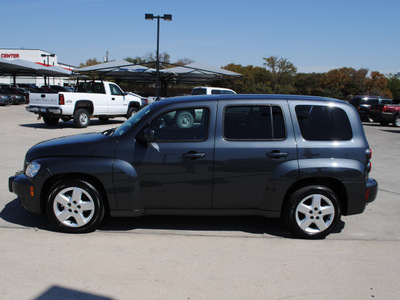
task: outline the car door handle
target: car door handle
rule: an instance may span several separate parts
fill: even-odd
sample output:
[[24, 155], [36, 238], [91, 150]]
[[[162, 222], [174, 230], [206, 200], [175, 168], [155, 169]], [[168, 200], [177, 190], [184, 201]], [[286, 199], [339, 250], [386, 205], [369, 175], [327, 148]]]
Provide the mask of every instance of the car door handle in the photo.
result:
[[280, 150], [275, 150], [270, 152], [269, 152], [266, 154], [268, 158], [269, 157], [274, 158], [278, 158], [287, 157], [288, 153], [278, 151]]
[[111, 98], [111, 100], [115, 100], [115, 98]]
[[194, 160], [195, 159], [203, 158], [207, 155], [205, 153], [201, 153], [195, 152], [189, 151], [191, 152], [185, 153], [182, 155], [184, 159], [185, 158]]

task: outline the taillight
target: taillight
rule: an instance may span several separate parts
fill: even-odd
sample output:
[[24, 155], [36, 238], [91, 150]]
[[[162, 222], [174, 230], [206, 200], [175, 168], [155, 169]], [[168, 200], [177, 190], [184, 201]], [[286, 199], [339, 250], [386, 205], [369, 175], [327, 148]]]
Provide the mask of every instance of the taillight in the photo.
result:
[[383, 111], [386, 111], [387, 107], [385, 104], [383, 107]]
[[367, 161], [366, 174], [370, 173], [372, 170], [372, 163], [370, 161], [372, 157], [372, 150], [370, 148], [365, 151], [365, 155], [367, 159]]
[[369, 161], [372, 157], [372, 151], [370, 148], [366, 150], [365, 153], [366, 156]]
[[59, 105], [65, 105], [65, 100], [64, 95], [60, 93], [59, 96]]

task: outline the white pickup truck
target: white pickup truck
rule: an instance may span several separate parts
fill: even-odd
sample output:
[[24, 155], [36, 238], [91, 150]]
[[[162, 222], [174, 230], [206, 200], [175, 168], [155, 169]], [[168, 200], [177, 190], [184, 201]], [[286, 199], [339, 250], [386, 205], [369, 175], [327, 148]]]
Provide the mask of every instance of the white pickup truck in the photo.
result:
[[78, 81], [77, 85], [76, 92], [42, 93], [30, 93], [29, 97], [30, 103], [26, 108], [27, 111], [37, 114], [42, 117], [45, 123], [52, 126], [57, 125], [60, 119], [66, 121], [73, 120], [76, 127], [83, 128], [88, 126], [91, 117], [96, 117], [105, 123], [109, 118], [120, 117], [124, 117], [128, 118], [137, 112], [142, 107], [142, 101], [139, 97], [123, 92], [119, 86], [112, 82], [100, 81]]

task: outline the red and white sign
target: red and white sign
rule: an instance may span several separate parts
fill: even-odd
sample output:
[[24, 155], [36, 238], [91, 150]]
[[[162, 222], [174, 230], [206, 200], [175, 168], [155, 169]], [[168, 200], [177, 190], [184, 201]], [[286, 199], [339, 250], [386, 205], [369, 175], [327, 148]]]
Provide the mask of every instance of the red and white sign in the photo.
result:
[[1, 58], [12, 58], [17, 59], [19, 58], [19, 54], [11, 53], [2, 53], [0, 54]]

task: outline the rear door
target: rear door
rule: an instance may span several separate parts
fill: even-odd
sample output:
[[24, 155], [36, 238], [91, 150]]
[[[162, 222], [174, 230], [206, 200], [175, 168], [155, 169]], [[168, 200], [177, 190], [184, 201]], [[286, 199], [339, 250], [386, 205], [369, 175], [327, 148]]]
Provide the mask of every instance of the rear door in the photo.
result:
[[215, 144], [213, 191], [213, 207], [224, 209], [242, 208], [247, 209], [270, 208], [269, 200], [285, 179], [285, 164], [292, 163], [291, 169], [295, 170], [293, 176], [297, 175], [297, 152], [290, 120], [287, 100], [265, 100], [261, 99], [244, 101], [241, 105], [232, 104], [232, 102], [221, 100], [219, 102]]

